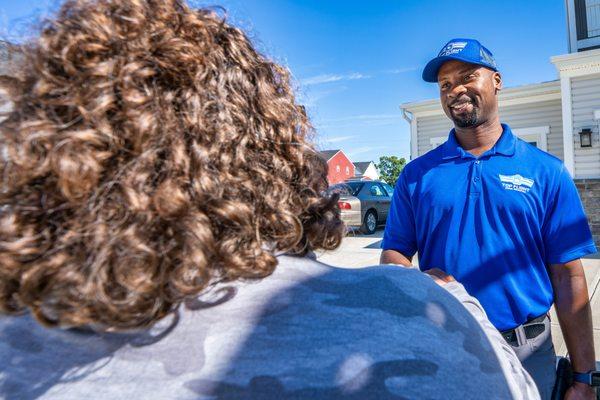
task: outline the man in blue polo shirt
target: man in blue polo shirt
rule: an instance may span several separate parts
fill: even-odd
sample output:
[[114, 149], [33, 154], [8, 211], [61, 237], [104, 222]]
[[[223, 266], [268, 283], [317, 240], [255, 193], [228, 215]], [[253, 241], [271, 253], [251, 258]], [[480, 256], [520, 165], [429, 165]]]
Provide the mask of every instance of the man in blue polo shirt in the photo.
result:
[[[543, 398], [549, 398], [554, 384], [555, 355], [551, 340], [548, 312], [554, 301], [574, 370], [583, 375], [595, 369], [591, 314], [586, 282], [580, 258], [596, 251], [585, 215], [573, 181], [560, 160], [516, 138], [508, 125], [499, 123], [498, 94], [502, 87], [502, 81], [491, 52], [474, 39], [454, 39], [446, 44], [437, 57], [428, 63], [423, 73], [424, 81], [438, 82], [442, 107], [455, 126], [444, 144], [409, 163], [398, 180], [383, 240], [381, 262], [410, 265], [413, 255], [418, 252], [420, 269], [439, 268], [452, 275], [483, 305], [491, 321], [511, 345], [536, 382]], [[585, 383], [575, 381], [566, 398], [594, 398], [594, 390]]]

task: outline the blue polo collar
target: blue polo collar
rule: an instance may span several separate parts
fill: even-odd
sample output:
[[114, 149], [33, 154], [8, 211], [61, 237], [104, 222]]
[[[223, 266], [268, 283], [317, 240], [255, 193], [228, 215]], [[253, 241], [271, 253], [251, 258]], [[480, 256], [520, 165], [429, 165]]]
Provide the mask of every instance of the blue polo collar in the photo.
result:
[[[481, 157], [499, 154], [507, 156], [513, 156], [515, 152], [516, 140], [509, 126], [505, 124], [501, 124], [503, 128], [503, 132], [500, 138], [492, 148], [480, 156]], [[476, 158], [476, 157], [464, 150], [457, 141], [454, 128], [450, 131], [448, 139], [443, 145], [443, 159], [462, 158]]]

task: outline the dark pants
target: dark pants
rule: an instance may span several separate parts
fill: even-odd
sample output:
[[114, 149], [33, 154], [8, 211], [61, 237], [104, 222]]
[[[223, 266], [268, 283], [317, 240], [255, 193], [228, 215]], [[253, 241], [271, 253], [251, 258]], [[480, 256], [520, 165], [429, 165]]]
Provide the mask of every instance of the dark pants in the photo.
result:
[[556, 357], [554, 347], [552, 341], [550, 319], [547, 317], [544, 321], [544, 331], [535, 338], [527, 339], [522, 326], [515, 329], [517, 336], [518, 343], [510, 343], [516, 354], [521, 361], [525, 369], [529, 372], [536, 384], [543, 400], [550, 399], [554, 385], [556, 376]]

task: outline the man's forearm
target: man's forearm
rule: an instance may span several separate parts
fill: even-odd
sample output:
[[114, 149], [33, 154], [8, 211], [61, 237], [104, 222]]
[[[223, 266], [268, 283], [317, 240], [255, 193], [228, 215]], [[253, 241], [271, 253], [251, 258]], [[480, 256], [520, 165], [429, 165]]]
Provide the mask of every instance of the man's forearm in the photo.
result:
[[586, 280], [580, 259], [564, 264], [552, 265], [552, 280], [555, 296], [555, 306], [561, 328], [574, 370], [578, 372], [584, 372], [595, 369], [595, 360], [592, 319]]
[[380, 264], [393, 264], [407, 266], [407, 267], [412, 266], [412, 259], [405, 256], [401, 253], [397, 251], [393, 250], [384, 250], [381, 255], [380, 260]]

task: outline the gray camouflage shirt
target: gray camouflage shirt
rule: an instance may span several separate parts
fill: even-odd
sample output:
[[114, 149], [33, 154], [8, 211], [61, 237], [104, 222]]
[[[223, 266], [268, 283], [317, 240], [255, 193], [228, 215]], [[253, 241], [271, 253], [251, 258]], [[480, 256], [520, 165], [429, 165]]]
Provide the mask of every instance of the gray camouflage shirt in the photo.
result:
[[417, 270], [386, 266], [350, 270], [331, 267], [308, 258], [281, 256], [275, 273], [260, 281], [217, 285], [197, 299], [185, 303], [178, 311], [145, 332], [125, 334], [100, 334], [83, 330], [44, 329], [29, 317], [0, 317], [0, 398], [11, 399], [278, 399], [482, 399], [538, 398], [535, 385], [510, 348], [491, 325], [477, 301], [468, 295], [459, 283], [451, 283], [442, 288]]

